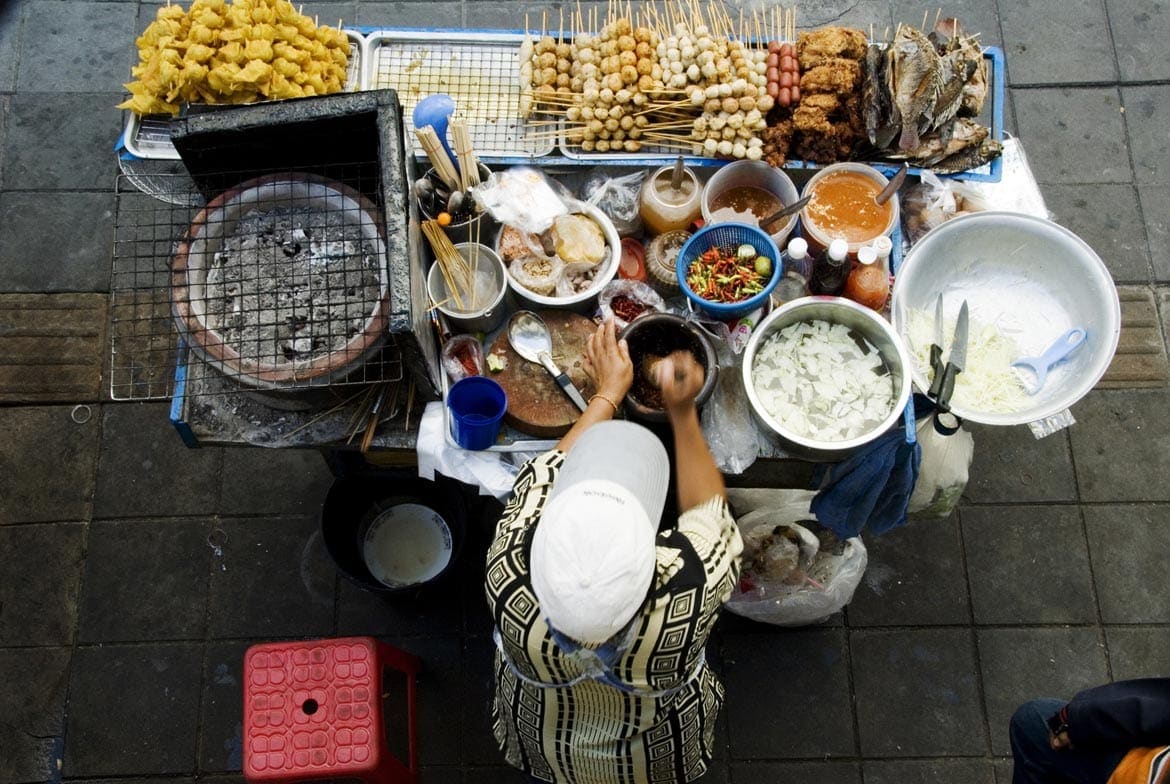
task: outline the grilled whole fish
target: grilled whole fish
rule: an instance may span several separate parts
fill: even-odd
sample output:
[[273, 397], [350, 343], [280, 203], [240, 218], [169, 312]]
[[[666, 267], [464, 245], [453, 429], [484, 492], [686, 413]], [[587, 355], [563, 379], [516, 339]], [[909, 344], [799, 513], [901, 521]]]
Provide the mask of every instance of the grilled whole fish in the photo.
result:
[[872, 44], [868, 46], [864, 62], [865, 76], [863, 95], [864, 118], [867, 136], [871, 145], [878, 150], [887, 148], [897, 136], [901, 124], [894, 120], [887, 77], [887, 58], [882, 47]]
[[968, 118], [961, 118], [956, 120], [942, 131], [937, 131], [920, 137], [919, 144], [913, 150], [893, 152], [887, 156], [895, 160], [904, 159], [925, 167], [932, 167], [934, 163], [951, 157], [971, 147], [981, 145], [989, 137], [989, 129]]
[[977, 146], [971, 146], [932, 165], [931, 169], [940, 174], [952, 174], [969, 170], [983, 165], [1001, 155], [1003, 148], [1001, 143], [993, 139], [986, 139]]
[[965, 50], [959, 49], [948, 53], [941, 58], [942, 84], [933, 115], [931, 129], [939, 129], [956, 117], [961, 108], [967, 83], [980, 63], [968, 58]]
[[941, 60], [932, 43], [917, 29], [902, 24], [898, 29], [894, 42], [890, 45], [889, 66], [891, 73], [893, 103], [900, 115], [901, 133], [898, 147], [904, 151], [910, 151], [919, 146], [919, 135], [934, 125], [935, 108], [942, 88], [942, 75]]

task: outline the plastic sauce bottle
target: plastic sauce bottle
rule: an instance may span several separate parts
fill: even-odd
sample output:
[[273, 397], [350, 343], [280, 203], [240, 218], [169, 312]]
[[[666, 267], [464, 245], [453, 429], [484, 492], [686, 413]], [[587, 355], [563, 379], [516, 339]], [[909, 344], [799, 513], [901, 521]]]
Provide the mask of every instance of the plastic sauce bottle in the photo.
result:
[[806, 295], [811, 266], [807, 251], [808, 247], [807, 241], [799, 237], [791, 240], [782, 256], [782, 269], [784, 273], [773, 292], [773, 298], [779, 305]]
[[809, 284], [810, 291], [814, 294], [821, 295], [837, 296], [842, 293], [851, 270], [848, 258], [848, 244], [846, 240], [839, 238], [832, 241], [824, 257], [816, 261]]
[[889, 278], [882, 264], [878, 263], [877, 250], [871, 246], [864, 246], [858, 250], [858, 264], [849, 275], [844, 290], [844, 296], [860, 304], [879, 312], [885, 307], [889, 294]]

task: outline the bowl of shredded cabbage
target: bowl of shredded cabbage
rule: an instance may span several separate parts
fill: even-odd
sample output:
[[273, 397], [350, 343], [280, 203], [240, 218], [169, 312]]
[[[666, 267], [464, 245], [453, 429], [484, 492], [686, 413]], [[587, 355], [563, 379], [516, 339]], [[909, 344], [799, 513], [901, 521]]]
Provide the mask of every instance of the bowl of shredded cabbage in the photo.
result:
[[744, 387], [756, 418], [788, 452], [804, 457], [827, 461], [843, 459], [890, 429], [901, 417], [911, 391], [908, 354], [891, 326], [876, 312], [843, 298], [818, 296], [795, 299], [774, 310], [756, 329], [745, 348], [742, 367]]
[[[969, 320], [966, 366], [956, 379], [950, 406], [957, 416], [973, 422], [1002, 426], [1038, 423], [1061, 414], [1094, 387], [1112, 361], [1120, 333], [1120, 307], [1116, 290], [1106, 266], [1089, 245], [1067, 229], [1049, 221], [1018, 213], [983, 212], [950, 220], [923, 236], [898, 268], [891, 304], [891, 321], [910, 353], [914, 384], [923, 391], [931, 382], [930, 344], [935, 341], [935, 302], [943, 296], [943, 357], [949, 356], [956, 320], [963, 301], [968, 302]], [[1024, 356], [1038, 356], [1057, 338], [1075, 326], [1087, 332], [1084, 345], [1066, 361], [1052, 368], [1043, 386], [1034, 394], [1028, 394], [1028, 379], [1010, 365]]]

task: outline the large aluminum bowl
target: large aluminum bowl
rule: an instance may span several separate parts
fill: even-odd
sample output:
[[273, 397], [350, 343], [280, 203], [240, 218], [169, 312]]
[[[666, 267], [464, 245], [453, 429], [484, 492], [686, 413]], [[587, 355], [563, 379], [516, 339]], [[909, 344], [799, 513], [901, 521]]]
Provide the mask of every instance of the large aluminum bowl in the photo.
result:
[[[1020, 425], [1062, 412], [1083, 397], [1105, 373], [1116, 350], [1120, 329], [1120, 307], [1115, 286], [1104, 263], [1086, 243], [1070, 231], [1049, 221], [1017, 213], [985, 212], [953, 219], [928, 233], [907, 256], [897, 274], [892, 299], [892, 322], [912, 353], [915, 349], [908, 337], [909, 314], [916, 309], [934, 313], [936, 298], [941, 292], [947, 321], [951, 324], [964, 299], [968, 302], [972, 325], [991, 323], [1017, 343], [1022, 356], [1038, 356], [1058, 337], [1075, 325], [1088, 330], [1085, 344], [1064, 363], [1052, 369], [1045, 384], [1024, 409], [1010, 414], [982, 411], [952, 405], [954, 413], [967, 420], [992, 425]], [[929, 386], [928, 370], [912, 360], [914, 384], [922, 391]]]
[[[743, 355], [742, 370], [744, 387], [753, 411], [759, 422], [774, 435], [786, 451], [800, 457], [824, 461], [842, 460], [886, 432], [901, 420], [912, 387], [909, 372], [910, 360], [901, 341], [887, 322], [872, 310], [846, 299], [837, 297], [814, 296], [792, 300], [772, 312], [751, 335]], [[879, 351], [894, 381], [895, 403], [889, 415], [868, 432], [847, 441], [825, 441], [808, 438], [785, 427], [767, 412], [756, 392], [753, 375], [756, 354], [763, 343], [780, 330], [796, 322], [820, 320], [844, 325], [860, 334]]]

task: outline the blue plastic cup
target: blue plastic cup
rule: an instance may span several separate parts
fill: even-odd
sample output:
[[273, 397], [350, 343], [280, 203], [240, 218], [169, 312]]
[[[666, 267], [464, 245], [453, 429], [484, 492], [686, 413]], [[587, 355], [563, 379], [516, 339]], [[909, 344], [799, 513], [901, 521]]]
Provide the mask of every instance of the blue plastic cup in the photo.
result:
[[448, 390], [447, 405], [451, 412], [451, 425], [452, 435], [459, 446], [469, 450], [481, 450], [492, 446], [496, 441], [507, 406], [506, 393], [497, 382], [482, 376], [469, 376], [458, 381]]

